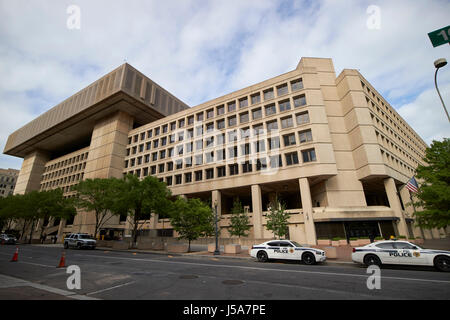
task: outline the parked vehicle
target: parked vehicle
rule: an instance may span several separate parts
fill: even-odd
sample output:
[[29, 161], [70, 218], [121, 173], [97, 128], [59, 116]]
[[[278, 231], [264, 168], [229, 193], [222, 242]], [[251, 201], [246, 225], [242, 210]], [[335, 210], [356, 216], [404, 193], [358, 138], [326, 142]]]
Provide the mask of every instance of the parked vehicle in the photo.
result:
[[16, 244], [17, 240], [17, 238], [12, 235], [8, 235], [8, 234], [3, 233], [1, 234], [0, 235], [0, 242], [3, 242], [5, 244]]
[[381, 241], [367, 245], [366, 246], [353, 248], [352, 259], [355, 263], [365, 264], [366, 266], [373, 265], [380, 266], [384, 264], [406, 265], [429, 266], [433, 266], [439, 270], [442, 271], [450, 272], [450, 251], [426, 249], [407, 241], [389, 240], [387, 241]]
[[67, 236], [64, 240], [64, 247], [65, 249], [72, 248], [76, 248], [80, 249], [85, 248], [95, 249], [96, 245], [96, 240], [92, 239], [93, 238], [89, 235], [84, 233], [75, 233]]
[[306, 264], [310, 265], [326, 261], [326, 256], [324, 251], [319, 249], [304, 247], [294, 241], [286, 240], [271, 240], [258, 245], [253, 245], [250, 254], [252, 257], [256, 258], [261, 262], [265, 262], [271, 259], [282, 259], [303, 261]]

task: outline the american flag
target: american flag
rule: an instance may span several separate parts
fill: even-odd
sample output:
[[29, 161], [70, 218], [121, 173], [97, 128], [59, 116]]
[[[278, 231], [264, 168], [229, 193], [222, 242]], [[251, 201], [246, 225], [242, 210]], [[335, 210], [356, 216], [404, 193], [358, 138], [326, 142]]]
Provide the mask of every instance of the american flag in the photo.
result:
[[417, 182], [413, 176], [408, 182], [406, 185], [406, 188], [412, 192], [417, 193], [418, 191], [418, 186]]

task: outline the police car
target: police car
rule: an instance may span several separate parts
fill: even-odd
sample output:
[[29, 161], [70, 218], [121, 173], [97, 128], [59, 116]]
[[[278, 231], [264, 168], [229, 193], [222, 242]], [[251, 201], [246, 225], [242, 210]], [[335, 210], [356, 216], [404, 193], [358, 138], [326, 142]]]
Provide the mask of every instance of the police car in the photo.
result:
[[303, 261], [306, 264], [311, 265], [319, 262], [323, 262], [327, 259], [324, 251], [319, 249], [304, 247], [294, 241], [288, 240], [272, 240], [253, 246], [250, 252], [251, 257], [257, 258], [261, 262], [265, 262], [271, 259], [282, 259]]
[[363, 264], [367, 266], [372, 265], [392, 264], [405, 265], [432, 266], [436, 267], [439, 271], [450, 271], [450, 251], [425, 249], [415, 244], [405, 241], [389, 240], [387, 241], [381, 241], [369, 244], [365, 246], [353, 248], [352, 256], [352, 260], [357, 263]]

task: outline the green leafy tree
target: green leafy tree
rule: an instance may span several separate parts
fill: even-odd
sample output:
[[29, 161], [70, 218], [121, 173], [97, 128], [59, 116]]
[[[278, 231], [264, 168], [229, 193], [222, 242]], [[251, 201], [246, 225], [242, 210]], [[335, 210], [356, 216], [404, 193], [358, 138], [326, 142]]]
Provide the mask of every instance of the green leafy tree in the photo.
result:
[[249, 222], [249, 218], [244, 209], [238, 197], [234, 202], [231, 211], [232, 215], [230, 221], [230, 225], [228, 229], [230, 235], [239, 237], [243, 236], [247, 236], [250, 228]]
[[115, 178], [105, 179], [95, 178], [97, 179], [87, 179], [82, 181], [73, 187], [72, 190], [77, 192], [74, 201], [76, 207], [87, 212], [94, 212], [95, 216], [95, 226], [94, 237], [96, 238], [100, 229], [107, 221], [113, 217], [115, 213], [112, 209], [114, 206], [117, 199], [120, 185], [120, 180]]
[[269, 204], [270, 208], [269, 212], [266, 217], [267, 219], [266, 225], [266, 229], [273, 232], [275, 236], [276, 236], [280, 239], [288, 234], [288, 219], [290, 218], [290, 214], [285, 211], [285, 205], [280, 203], [277, 199], [273, 202]]
[[118, 192], [112, 210], [118, 214], [128, 215], [132, 228], [133, 243], [137, 244], [138, 229], [144, 225], [146, 221], [150, 219], [152, 213], [165, 214], [169, 212], [171, 208], [170, 198], [171, 194], [165, 183], [161, 182], [153, 176], [149, 176], [141, 180], [134, 175], [129, 174], [118, 184], [117, 188]]
[[191, 241], [195, 240], [201, 237], [210, 235], [214, 229], [214, 214], [210, 206], [199, 199], [189, 199], [187, 200], [179, 197], [173, 202], [170, 214], [171, 223], [175, 231], [179, 232], [179, 239], [188, 239], [188, 251], [190, 251], [190, 247]]
[[416, 171], [420, 183], [418, 193], [416, 193], [418, 200], [413, 204], [417, 207], [424, 208], [415, 213], [416, 222], [420, 226], [427, 229], [438, 228], [444, 228], [450, 225], [450, 138], [444, 138], [443, 141], [433, 141], [430, 147], [426, 149], [425, 166], [419, 165]]

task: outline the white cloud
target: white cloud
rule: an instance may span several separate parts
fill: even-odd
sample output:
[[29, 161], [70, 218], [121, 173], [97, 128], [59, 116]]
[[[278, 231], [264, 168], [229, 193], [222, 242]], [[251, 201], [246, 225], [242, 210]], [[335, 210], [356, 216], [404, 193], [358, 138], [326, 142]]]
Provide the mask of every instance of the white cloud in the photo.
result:
[[[357, 69], [396, 107], [401, 106], [412, 125], [427, 141], [431, 136], [448, 133], [444, 122], [422, 132], [411, 112], [431, 100], [434, 74], [433, 61], [441, 56], [449, 60], [448, 47], [432, 48], [426, 33], [447, 25], [450, 2], [441, 0], [427, 1], [304, 1], [239, 0], [221, 1], [129, 1], [49, 0], [42, 2], [0, 0], [0, 126], [0, 149], [4, 146], [8, 135], [29, 121], [124, 62], [128, 62], [191, 106], [291, 70], [295, 67], [302, 56], [332, 57], [338, 74], [344, 67]], [[81, 31], [66, 29], [67, 6], [77, 4], [81, 10]], [[369, 30], [366, 26], [367, 16], [366, 9], [373, 3], [381, 8], [381, 30]], [[20, 159], [0, 155], [0, 167], [20, 167]], [[444, 93], [450, 80], [450, 72], [442, 70], [440, 80]], [[435, 114], [429, 114], [430, 123]]]

